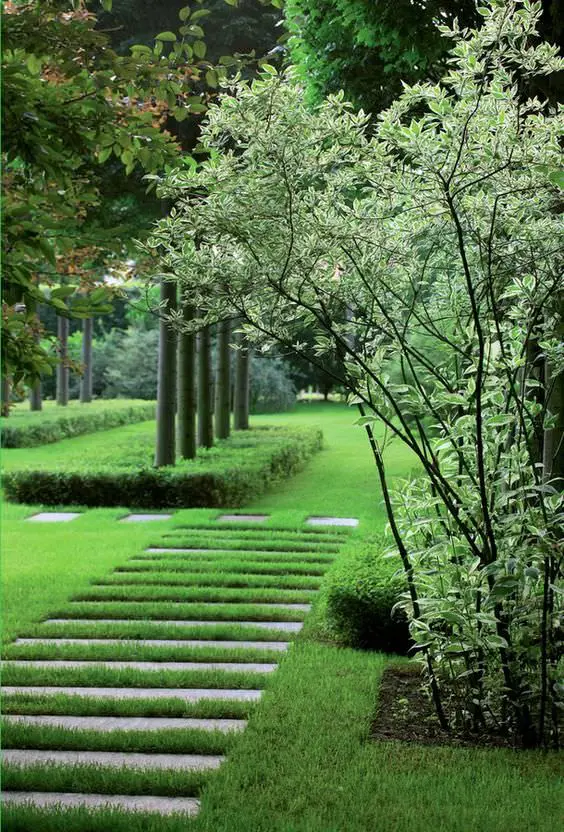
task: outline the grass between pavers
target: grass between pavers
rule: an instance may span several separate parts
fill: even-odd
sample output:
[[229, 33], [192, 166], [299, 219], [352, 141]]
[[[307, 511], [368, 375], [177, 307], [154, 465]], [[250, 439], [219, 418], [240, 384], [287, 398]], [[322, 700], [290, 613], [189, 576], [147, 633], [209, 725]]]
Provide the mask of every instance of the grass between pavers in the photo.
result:
[[158, 547], [149, 547], [163, 550], [161, 551], [146, 551], [135, 556], [130, 562], [135, 563], [143, 561], [166, 561], [170, 560], [182, 565], [198, 564], [204, 562], [219, 562], [227, 558], [235, 558], [242, 563], [261, 563], [280, 566], [298, 564], [329, 567], [335, 560], [335, 554], [311, 554], [282, 551], [278, 552], [247, 551], [216, 549], [190, 550], [182, 547], [178, 550], [162, 545]]
[[58, 406], [54, 401], [44, 401], [42, 411], [30, 411], [28, 402], [17, 404], [12, 408], [9, 417], [0, 417], [1, 445], [6, 448], [25, 448], [58, 441], [65, 438], [109, 429], [128, 424], [155, 419], [156, 402], [141, 400], [115, 399], [117, 400], [98, 400], [85, 404], [73, 400], [65, 407]]
[[[238, 522], [220, 521], [221, 513], [212, 519], [212, 524], [188, 523], [176, 523], [171, 533], [179, 535], [191, 533], [204, 537], [226, 537], [228, 532], [230, 537], [242, 540], [262, 540], [275, 537], [281, 539], [306, 543], [314, 546], [319, 543], [341, 544], [343, 539], [353, 533], [350, 527], [321, 527], [309, 526], [283, 527], [278, 524], [278, 515], [275, 513], [259, 524], [253, 524], [248, 526]], [[164, 539], [169, 535], [165, 534]]]
[[[79, 638], [87, 639], [93, 637], [100, 638], [149, 639], [182, 639], [215, 640], [225, 639], [235, 641], [287, 641], [298, 633], [228, 623], [199, 626], [172, 625], [155, 621], [132, 620], [109, 624], [98, 622], [94, 619], [88, 619], [83, 621], [63, 623], [44, 623], [27, 628], [18, 633], [22, 637], [36, 637], [43, 638], [56, 637]], [[14, 646], [10, 645], [6, 649], [5, 656], [13, 655]]]
[[[86, 640], [84, 644], [78, 643], [52, 643], [18, 644], [8, 645], [3, 652], [3, 658], [7, 660], [47, 660], [120, 661], [134, 661], [233, 662], [237, 663], [258, 662], [278, 662], [285, 651], [248, 648], [243, 647], [239, 648], [201, 647], [166, 645], [161, 646], [143, 645], [134, 640], [122, 644], [108, 643], [88, 644]], [[95, 638], [104, 638], [96, 633]]]
[[69, 809], [65, 808], [44, 810], [31, 807], [14, 807], [6, 804], [3, 808], [3, 829], [7, 832], [57, 832], [184, 832], [191, 828], [192, 819], [184, 814], [163, 817], [156, 813], [137, 812], [125, 813], [117, 809], [93, 809], [85, 808]]
[[72, 601], [157, 601], [186, 602], [203, 603], [207, 602], [216, 603], [309, 603], [314, 595], [316, 590], [292, 590], [261, 588], [235, 589], [216, 587], [183, 587], [151, 586], [139, 587], [126, 585], [122, 586], [93, 586], [86, 592], [78, 593], [72, 597]]
[[157, 731], [138, 730], [130, 731], [117, 729], [111, 732], [99, 732], [95, 730], [72, 729], [55, 726], [26, 725], [2, 720], [2, 739], [4, 748], [22, 749], [110, 751], [137, 753], [204, 754], [214, 755], [224, 754], [233, 749], [239, 737], [239, 732], [208, 731], [200, 729], [161, 729]]
[[167, 688], [224, 689], [253, 690], [265, 688], [269, 683], [269, 673], [210, 670], [172, 670], [146, 671], [133, 668], [113, 668], [105, 666], [98, 666], [90, 668], [57, 668], [5, 665], [2, 672], [3, 684], [7, 686], [62, 686], [89, 687]]
[[200, 536], [196, 534], [183, 536], [172, 533], [164, 537], [160, 537], [150, 545], [156, 547], [169, 548], [203, 549], [207, 550], [228, 552], [232, 551], [259, 552], [302, 553], [310, 555], [315, 554], [337, 554], [340, 545], [332, 543], [303, 543], [298, 540], [285, 540], [274, 535], [268, 539], [240, 539], [235, 537], [219, 536], [215, 538]]
[[3, 714], [18, 714], [88, 716], [174, 717], [247, 719], [257, 706], [255, 702], [228, 700], [202, 700], [191, 702], [172, 697], [155, 700], [149, 697], [137, 699], [103, 698], [75, 696], [63, 693], [47, 694], [35, 693], [6, 694], [3, 698]]
[[239, 573], [233, 573], [228, 570], [220, 572], [189, 575], [185, 573], [168, 572], [148, 570], [144, 572], [125, 573], [120, 572], [98, 579], [95, 583], [96, 587], [117, 585], [126, 586], [152, 585], [167, 586], [196, 586], [238, 588], [245, 588], [310, 589], [317, 590], [322, 582], [317, 578], [308, 576], [284, 575], [258, 575]]
[[97, 765], [76, 764], [71, 767], [57, 764], [37, 764], [25, 767], [4, 763], [2, 767], [2, 783], [4, 790], [15, 791], [42, 791], [82, 793], [88, 783], [88, 790], [93, 793], [129, 795], [153, 795], [197, 797], [205, 784], [215, 776], [215, 771], [172, 771], [109, 768]]
[[246, 561], [239, 559], [235, 560], [226, 558], [216, 561], [208, 560], [194, 563], [170, 560], [149, 560], [142, 563], [132, 560], [114, 570], [114, 575], [127, 575], [150, 571], [154, 573], [168, 572], [176, 574], [195, 575], [206, 573], [210, 576], [225, 573], [251, 575], [264, 575], [279, 576], [292, 575], [323, 576], [329, 566], [316, 565], [297, 562], [290, 564], [268, 564], [258, 561]]
[[273, 621], [302, 621], [307, 612], [300, 610], [240, 603], [217, 604], [169, 602], [106, 602], [74, 602], [52, 612], [52, 617], [61, 618], [123, 618], [149, 620], [153, 619], [178, 620], [215, 620], [236, 621], [240, 620]]
[[470, 830], [550, 832], [558, 825], [564, 795], [557, 777], [557, 756], [497, 749], [468, 749], [418, 746], [405, 743], [375, 743], [369, 737], [381, 674], [387, 660], [385, 656], [302, 642], [276, 674], [276, 682], [266, 694], [237, 746], [202, 796], [202, 811], [194, 826], [199, 832], [362, 832], [374, 829], [398, 832], [428, 832], [435, 829], [447, 832], [466, 832]]

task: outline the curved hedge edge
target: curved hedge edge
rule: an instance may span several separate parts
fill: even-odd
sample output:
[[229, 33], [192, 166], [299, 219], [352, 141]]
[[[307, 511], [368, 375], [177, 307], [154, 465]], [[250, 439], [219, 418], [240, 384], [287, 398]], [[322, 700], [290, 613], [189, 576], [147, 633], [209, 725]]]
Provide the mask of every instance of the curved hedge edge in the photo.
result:
[[46, 420], [37, 424], [24, 426], [8, 425], [2, 427], [0, 445], [4, 448], [27, 448], [50, 443], [83, 434], [96, 432], [126, 425], [154, 419], [156, 415], [156, 405], [152, 403], [125, 406], [118, 406], [101, 411], [87, 411], [70, 415], [59, 414], [55, 419]]
[[145, 469], [139, 471], [121, 470], [99, 472], [27, 470], [5, 472], [3, 480], [6, 497], [9, 501], [28, 504], [61, 505], [82, 505], [92, 507], [111, 506], [146, 508], [224, 508], [241, 506], [302, 469], [313, 454], [320, 450], [322, 445], [322, 432], [316, 429], [290, 430], [284, 437], [284, 430], [276, 429], [272, 450], [257, 462], [251, 448], [242, 452], [250, 459], [235, 462], [231, 467], [218, 467], [217, 463], [209, 470], [189, 471], [175, 468]]

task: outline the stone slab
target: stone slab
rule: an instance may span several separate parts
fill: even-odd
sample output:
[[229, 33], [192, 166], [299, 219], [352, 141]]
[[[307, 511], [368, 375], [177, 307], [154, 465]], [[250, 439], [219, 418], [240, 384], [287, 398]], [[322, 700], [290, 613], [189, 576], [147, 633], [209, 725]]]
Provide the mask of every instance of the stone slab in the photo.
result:
[[358, 526], [359, 522], [358, 518], [347, 518], [327, 516], [311, 516], [306, 519], [306, 524], [314, 526], [337, 526], [354, 527]]
[[277, 669], [277, 664], [273, 663], [202, 662], [144, 661], [80, 660], [11, 660], [2, 662], [2, 667], [32, 667], [45, 669], [56, 668], [69, 669], [102, 668], [109, 669], [131, 669], [154, 672], [171, 671], [200, 671], [217, 670], [229, 672], [270, 673]]
[[83, 765], [97, 765], [106, 767], [117, 768], [160, 770], [210, 770], [219, 768], [225, 757], [216, 755], [176, 754], [121, 752], [95, 751], [16, 749], [3, 749], [2, 756], [4, 763], [22, 766], [30, 766], [43, 763], [54, 764]]
[[257, 522], [255, 523], [265, 522], [269, 517], [269, 515], [255, 514], [224, 514], [217, 517], [217, 521], [230, 522]]
[[39, 808], [78, 808], [82, 807], [90, 809], [105, 808], [119, 809], [124, 811], [156, 813], [163, 815], [185, 814], [193, 816], [198, 813], [200, 805], [199, 800], [192, 798], [181, 798], [177, 797], [118, 795], [69, 793], [51, 792], [4, 792], [2, 796], [3, 805], [29, 805]]
[[[218, 620], [212, 621], [184, 620], [152, 619], [144, 622], [157, 625], [168, 626], [200, 627], [215, 626], [229, 626], [252, 627], [260, 629], [287, 632], [299, 632], [303, 627], [303, 622], [274, 621], [270, 622], [258, 621], [222, 621]], [[88, 624], [121, 625], [129, 625], [135, 622], [130, 619], [47, 619], [43, 624], [84, 624], [88, 621]]]
[[69, 522], [80, 516], [80, 513], [70, 512], [41, 512], [25, 519], [28, 521], [33, 522]]
[[3, 695], [60, 695], [99, 698], [106, 699], [180, 699], [184, 701], [195, 702], [207, 700], [244, 701], [259, 701], [262, 695], [263, 690], [233, 689], [158, 688], [99, 687], [52, 686], [20, 686], [2, 686]]
[[[264, 608], [269, 609], [286, 609], [292, 611], [301, 611], [308, 612], [311, 608], [311, 604], [297, 603], [271, 602], [263, 602], [239, 600], [215, 602], [209, 602], [194, 600], [170, 601], [157, 598], [150, 601], [142, 602], [125, 598], [118, 601], [111, 599], [80, 601], [73, 601], [69, 602], [69, 606], [87, 603], [96, 605], [114, 603], [124, 604], [133, 603], [164, 603], [173, 605], [205, 605], [206, 608], [213, 610], [220, 606], [223, 610], [227, 606], [247, 606]], [[143, 621], [150, 621], [150, 618], [144, 618]]]
[[54, 646], [69, 644], [74, 645], [97, 645], [110, 644], [122, 646], [167, 647], [209, 647], [231, 649], [256, 649], [286, 651], [289, 646], [289, 642], [281, 642], [221, 640], [185, 640], [163, 639], [127, 639], [111, 638], [107, 639], [97, 638], [77, 638], [56, 637], [52, 638], [17, 638], [15, 643], [21, 645], [33, 645], [44, 644]]
[[71, 730], [93, 730], [103, 733], [110, 733], [114, 731], [150, 731], [173, 730], [195, 730], [218, 731], [225, 733], [244, 730], [248, 722], [242, 719], [143, 717], [77, 716], [53, 715], [4, 715], [2, 720], [6, 723], [40, 726], [60, 727]]
[[120, 522], [147, 522], [172, 519], [173, 514], [130, 514], [120, 519]]

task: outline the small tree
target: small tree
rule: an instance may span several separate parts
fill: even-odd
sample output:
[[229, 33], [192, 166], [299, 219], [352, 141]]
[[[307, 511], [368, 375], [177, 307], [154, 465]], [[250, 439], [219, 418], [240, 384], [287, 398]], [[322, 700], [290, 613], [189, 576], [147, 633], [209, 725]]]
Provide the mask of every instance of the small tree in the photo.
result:
[[[259, 82], [235, 84], [221, 105], [211, 109], [203, 134], [215, 157], [198, 172], [179, 170], [168, 176], [162, 193], [180, 198], [174, 215], [156, 231], [152, 244], [161, 248], [163, 262], [204, 311], [200, 325], [236, 313], [245, 318], [248, 337], [273, 341], [317, 361], [328, 353], [344, 366], [341, 381], [360, 410], [378, 471], [394, 542], [409, 586], [405, 606], [441, 724], [508, 731], [522, 745], [557, 744], [562, 687], [558, 680], [557, 617], [562, 607], [564, 485], [538, 451], [546, 438], [561, 429], [560, 396], [554, 394], [563, 374], [560, 224], [562, 178], [560, 140], [564, 118], [537, 99], [522, 101], [522, 82], [563, 69], [555, 47], [537, 41], [535, 26], [541, 11], [539, 3], [494, 0], [479, 10], [484, 22], [479, 31], [444, 30], [455, 40], [450, 69], [440, 85], [413, 85], [383, 114], [375, 135], [369, 135], [365, 114], [354, 112], [338, 94], [311, 111], [302, 106], [302, 90], [267, 67]], [[373, 428], [377, 424], [411, 450], [422, 474], [391, 496], [386, 479], [384, 448]], [[306, 325], [315, 335], [314, 350], [306, 351], [295, 335]], [[552, 444], [551, 460], [563, 453]]]

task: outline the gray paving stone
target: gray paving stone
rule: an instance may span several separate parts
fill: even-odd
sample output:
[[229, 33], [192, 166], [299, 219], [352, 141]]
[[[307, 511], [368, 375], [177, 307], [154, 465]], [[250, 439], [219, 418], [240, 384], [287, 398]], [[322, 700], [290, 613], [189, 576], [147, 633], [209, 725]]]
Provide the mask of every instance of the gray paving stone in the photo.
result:
[[183, 814], [194, 816], [199, 812], [200, 803], [198, 799], [173, 797], [92, 794], [45, 792], [4, 792], [1, 799], [5, 805], [31, 805], [39, 808], [60, 807], [78, 808], [83, 807], [91, 809], [109, 807], [131, 812], [150, 812], [165, 815]]
[[231, 649], [257, 649], [285, 651], [289, 648], [289, 642], [244, 641], [228, 640], [184, 640], [162, 639], [127, 639], [111, 638], [107, 639], [97, 638], [78, 638], [54, 637], [52, 638], [17, 638], [15, 643], [21, 645], [32, 645], [45, 644], [55, 646], [68, 644], [75, 645], [97, 645], [110, 644], [124, 646], [169, 647], [209, 647]]
[[186, 701], [195, 702], [205, 700], [257, 701], [262, 697], [263, 690], [233, 689], [155, 688], [102, 687], [53, 686], [20, 686], [2, 686], [3, 695], [60, 695], [112, 699], [179, 699]]
[[129, 603], [135, 604], [142, 603], [164, 603], [174, 605], [205, 605], [206, 608], [213, 610], [219, 607], [223, 609], [227, 606], [235, 605], [257, 607], [269, 609], [284, 609], [308, 612], [311, 608], [311, 604], [275, 602], [235, 601], [208, 602], [192, 601], [165, 601], [156, 598], [154, 602], [142, 602], [130, 600], [129, 598], [124, 598], [118, 601], [106, 600], [73, 601], [69, 602], [69, 606], [86, 603], [95, 605], [117, 603], [121, 605]]
[[255, 514], [225, 514], [215, 518], [219, 521], [230, 522], [264, 522], [268, 519], [269, 515]]
[[14, 667], [23, 666], [47, 669], [52, 668], [81, 669], [85, 668], [102, 667], [112, 669], [131, 669], [155, 672], [170, 671], [195, 671], [218, 670], [226, 672], [246, 672], [267, 673], [275, 671], [278, 665], [273, 663], [204, 662], [139, 661], [83, 660], [48, 660], [11, 660], [2, 662], [2, 667]]
[[359, 522], [358, 518], [347, 518], [327, 516], [309, 516], [305, 522], [309, 525], [316, 526], [339, 526], [354, 527], [358, 526]]
[[84, 764], [97, 765], [114, 768], [155, 769], [196, 770], [204, 770], [217, 769], [225, 759], [223, 756], [212, 755], [172, 754], [149, 754], [130, 752], [86, 751], [63, 750], [4, 749], [2, 754], [3, 762], [20, 766], [29, 766], [41, 763], [53, 763], [77, 765]]
[[41, 512], [25, 519], [31, 522], [68, 522], [80, 516], [80, 513], [68, 512]]
[[52, 715], [3, 715], [3, 721], [7, 723], [40, 726], [52, 726], [75, 730], [93, 730], [104, 733], [110, 733], [117, 730], [126, 731], [194, 730], [219, 731], [226, 733], [234, 731], [243, 731], [248, 721], [240, 719], [144, 717], [78, 716]]
[[120, 519], [120, 522], [146, 522], [163, 520], [167, 520], [171, 518], [173, 514], [130, 514]]
[[[274, 621], [270, 622], [258, 621], [213, 621], [152, 619], [144, 622], [157, 625], [193, 627], [220, 626], [228, 626], [254, 627], [261, 629], [288, 632], [299, 632], [303, 627], [303, 622]], [[94, 625], [129, 625], [135, 622], [130, 619], [47, 619], [43, 624], [82, 624], [86, 623]]]

